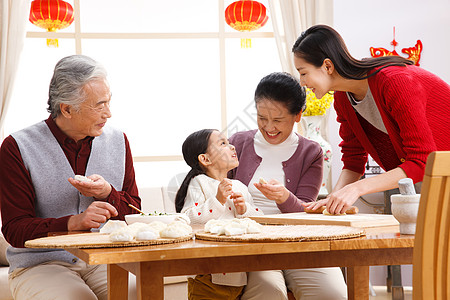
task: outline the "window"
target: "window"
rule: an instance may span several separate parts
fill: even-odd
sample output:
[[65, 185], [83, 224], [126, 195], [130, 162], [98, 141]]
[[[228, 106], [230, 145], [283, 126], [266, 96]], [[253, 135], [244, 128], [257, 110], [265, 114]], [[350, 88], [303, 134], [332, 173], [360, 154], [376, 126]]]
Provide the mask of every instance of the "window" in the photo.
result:
[[[155, 186], [166, 185], [173, 176], [188, 169], [181, 155], [181, 145], [188, 134], [203, 128], [216, 128], [223, 131], [234, 131], [256, 128], [253, 94], [257, 84], [262, 77], [272, 72], [281, 70], [270, 18], [266, 25], [258, 31], [245, 34], [235, 31], [224, 22], [224, 11], [232, 0], [184, 0], [160, 1], [134, 0], [130, 1], [108, 0], [65, 0], [74, 6], [75, 21], [70, 27], [55, 33], [47, 33], [30, 23], [20, 65], [14, 94], [5, 124], [6, 135], [47, 118], [48, 87], [56, 61], [65, 56], [75, 54], [85, 54], [99, 61], [106, 67], [113, 97], [111, 102], [112, 116], [109, 123], [125, 132], [130, 141], [132, 153], [135, 158], [135, 166], [138, 185]], [[46, 37], [58, 37], [60, 48], [47, 48]], [[240, 47], [240, 37], [251, 37], [253, 46], [247, 50]], [[267, 0], [258, 0], [267, 7]]]

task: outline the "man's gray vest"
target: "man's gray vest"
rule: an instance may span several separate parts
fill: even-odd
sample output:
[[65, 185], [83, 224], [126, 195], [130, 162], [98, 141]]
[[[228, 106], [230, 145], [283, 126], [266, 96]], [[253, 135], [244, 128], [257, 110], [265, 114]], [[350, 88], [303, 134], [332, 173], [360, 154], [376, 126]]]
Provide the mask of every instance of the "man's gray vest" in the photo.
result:
[[[80, 194], [77, 189], [68, 182], [69, 177], [74, 177], [74, 172], [61, 147], [45, 122], [43, 121], [11, 135], [18, 145], [25, 167], [29, 171], [36, 195], [35, 204], [36, 218], [57, 218], [69, 215], [75, 215], [84, 211], [94, 201], [93, 197], [86, 197]], [[105, 126], [101, 135], [93, 139], [91, 151], [87, 166], [85, 175], [99, 174], [117, 190], [121, 192], [125, 171], [125, 144], [123, 132]], [[16, 268], [30, 267], [48, 261], [56, 260], [72, 263], [77, 261], [76, 257], [62, 249], [39, 249], [15, 248], [10, 246], [7, 250], [7, 258], [10, 264], [9, 273]]]

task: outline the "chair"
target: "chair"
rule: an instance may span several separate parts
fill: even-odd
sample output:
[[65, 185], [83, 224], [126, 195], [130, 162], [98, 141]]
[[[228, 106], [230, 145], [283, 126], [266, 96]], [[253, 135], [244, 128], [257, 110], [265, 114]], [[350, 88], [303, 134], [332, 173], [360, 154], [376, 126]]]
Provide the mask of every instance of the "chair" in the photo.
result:
[[413, 256], [413, 300], [432, 299], [438, 300], [450, 298], [450, 249], [449, 245], [450, 241], [449, 233], [450, 229], [450, 151], [437, 151], [430, 154], [427, 160], [426, 168], [423, 182], [416, 228], [415, 240]]

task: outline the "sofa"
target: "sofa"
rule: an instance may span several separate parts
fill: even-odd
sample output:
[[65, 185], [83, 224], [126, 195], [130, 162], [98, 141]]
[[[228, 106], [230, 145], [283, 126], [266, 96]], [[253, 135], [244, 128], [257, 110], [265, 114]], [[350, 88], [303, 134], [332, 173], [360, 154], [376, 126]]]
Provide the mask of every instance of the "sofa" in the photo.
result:
[[[160, 212], [175, 212], [174, 200], [179, 184], [179, 180], [185, 177], [181, 175], [179, 177], [175, 177], [171, 185], [162, 187], [147, 187], [145, 186], [139, 187], [139, 193], [142, 201], [141, 203], [141, 207], [144, 212], [151, 212], [155, 211]], [[178, 300], [187, 299], [187, 280], [186, 276], [174, 276], [164, 278], [165, 299], [176, 299]], [[6, 259], [6, 249], [8, 245], [3, 236], [0, 233], [0, 300], [12, 300], [13, 298], [9, 289], [8, 280], [8, 263]], [[136, 299], [136, 290], [135, 277], [133, 274], [129, 274], [129, 288], [128, 299]]]

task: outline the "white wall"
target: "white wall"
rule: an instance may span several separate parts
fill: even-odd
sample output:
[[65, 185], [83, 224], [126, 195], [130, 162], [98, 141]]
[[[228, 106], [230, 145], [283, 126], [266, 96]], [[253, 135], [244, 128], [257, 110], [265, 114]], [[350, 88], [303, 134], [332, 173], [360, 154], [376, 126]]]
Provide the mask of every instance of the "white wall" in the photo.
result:
[[[396, 50], [400, 55], [406, 55], [401, 53], [401, 49], [415, 46], [417, 39], [421, 40], [424, 45], [420, 62], [421, 67], [434, 73], [450, 84], [450, 63], [447, 56], [450, 45], [450, 19], [447, 14], [450, 10], [450, 1], [446, 0], [425, 1], [417, 0], [380, 0], [376, 1], [360, 0], [334, 0], [334, 27], [343, 37], [351, 54], [358, 59], [370, 56], [369, 47], [382, 47], [392, 51], [393, 47], [390, 43], [393, 39], [393, 29], [395, 25], [395, 38], [398, 43]], [[333, 146], [332, 180], [334, 185], [342, 168], [340, 150], [338, 146], [340, 141], [335, 112], [330, 109], [328, 135]], [[385, 267], [371, 268], [371, 281], [373, 285], [385, 285]], [[403, 267], [403, 285], [411, 285], [411, 268]], [[371, 195], [367, 198], [376, 203], [383, 203], [384, 199], [382, 193]], [[356, 203], [362, 211], [374, 212], [373, 210], [361, 203]]]

